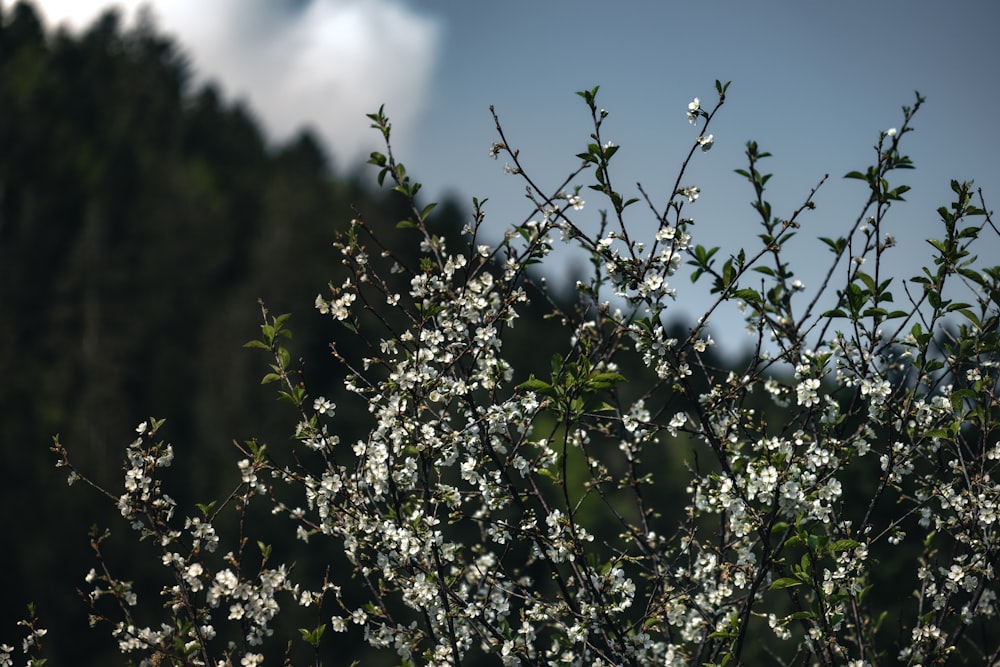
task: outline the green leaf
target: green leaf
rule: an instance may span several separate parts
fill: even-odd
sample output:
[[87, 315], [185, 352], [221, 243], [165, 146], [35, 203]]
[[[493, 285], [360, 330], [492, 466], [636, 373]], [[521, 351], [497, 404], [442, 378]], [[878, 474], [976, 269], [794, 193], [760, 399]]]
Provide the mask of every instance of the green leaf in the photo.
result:
[[420, 219], [421, 221], [425, 220], [433, 209], [437, 206], [437, 202], [432, 202], [424, 207], [420, 214]]
[[213, 501], [206, 504], [198, 503], [195, 504], [202, 513], [205, 518], [207, 518], [213, 509], [216, 503], [217, 502]]
[[557, 474], [550, 470], [546, 468], [540, 468], [536, 471], [540, 476], [545, 477], [552, 480], [557, 482], [559, 478]]
[[523, 391], [528, 391], [551, 396], [553, 393], [553, 389], [552, 385], [536, 378], [532, 374], [529, 379], [516, 386], [517, 388]]
[[901, 195], [907, 192], [911, 189], [910, 186], [905, 185], [901, 185], [887, 193], [887, 198], [892, 200], [899, 201], [905, 201]]
[[875, 280], [868, 274], [860, 271], [856, 274], [856, 278], [865, 284], [869, 291], [873, 293], [876, 291]]
[[311, 631], [303, 628], [299, 628], [299, 632], [301, 633], [303, 640], [315, 648], [319, 646], [320, 641], [326, 629], [326, 624], [321, 624]]
[[829, 551], [834, 552], [845, 551], [857, 548], [861, 544], [855, 540], [845, 539], [834, 541], [829, 547]]
[[267, 446], [260, 444], [254, 440], [246, 440], [244, 444], [256, 460], [262, 460]]
[[778, 590], [785, 589], [802, 585], [803, 582], [798, 579], [786, 577], [787, 578], [781, 578], [773, 582], [770, 587], [770, 590]]
[[956, 414], [964, 414], [963, 405], [965, 400], [975, 403], [976, 399], [976, 393], [970, 389], [964, 388], [953, 391], [950, 398], [953, 409]]
[[762, 301], [761, 295], [756, 290], [749, 288], [737, 289], [732, 295], [736, 298], [741, 299], [751, 304], [759, 305]]
[[599, 372], [590, 376], [589, 381], [595, 384], [606, 385], [610, 388], [614, 383], [626, 381], [626, 379], [622, 374], [611, 372]]

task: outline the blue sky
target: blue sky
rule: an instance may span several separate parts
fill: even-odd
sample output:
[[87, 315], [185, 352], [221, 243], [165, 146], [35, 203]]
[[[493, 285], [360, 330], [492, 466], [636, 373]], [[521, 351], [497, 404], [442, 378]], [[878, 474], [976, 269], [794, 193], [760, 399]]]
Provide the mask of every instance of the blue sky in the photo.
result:
[[[509, 136], [535, 174], [554, 186], [577, 163], [573, 155], [584, 147], [589, 129], [586, 110], [573, 91], [600, 84], [600, 103], [610, 111], [603, 134], [620, 145], [618, 185], [631, 189], [637, 180], [662, 200], [696, 134], [685, 118], [686, 105], [694, 95], [711, 104], [715, 78], [732, 81], [726, 105], [711, 127], [716, 141], [712, 152], [697, 155], [686, 182], [701, 186], [702, 197], [687, 210], [696, 218], [695, 241], [735, 251], [756, 239], [750, 188], [732, 170], [742, 166], [745, 141], [753, 139], [775, 156], [762, 166], [775, 175], [769, 185], [776, 215], [789, 215], [824, 174], [832, 176], [816, 196], [817, 209], [805, 218], [795, 248], [807, 287], [815, 287], [830, 255], [814, 238], [844, 233], [859, 213], [866, 194], [863, 183], [843, 180], [844, 173], [872, 164], [878, 132], [902, 124], [900, 106], [913, 103], [916, 89], [927, 98], [903, 147], [918, 167], [900, 176], [914, 188], [890, 219], [890, 229], [900, 240], [891, 268], [901, 278], [915, 274], [929, 247], [923, 241], [938, 231], [936, 208], [950, 201], [949, 179], [975, 179], [988, 195], [1000, 196], [1000, 173], [995, 156], [1000, 144], [995, 118], [1000, 98], [996, 68], [1000, 63], [1000, 4], [992, 2], [845, 1], [651, 3], [555, 2], [453, 3], [443, 1], [422, 3], [430, 11], [448, 18], [440, 61], [422, 128], [413, 147], [415, 172], [433, 183], [464, 182], [462, 193], [491, 197], [496, 227], [524, 215], [523, 186], [482, 155], [494, 135], [487, 108], [494, 103]], [[680, 310], [696, 316], [708, 296], [677, 279]], [[637, 209], [634, 225], [650, 224]]]
[[[695, 218], [695, 242], [733, 252], [756, 238], [750, 188], [732, 170], [743, 166], [744, 143], [751, 138], [775, 156], [761, 166], [775, 174], [769, 186], [776, 215], [789, 215], [825, 173], [831, 177], [814, 199], [818, 208], [807, 217], [794, 247], [807, 288], [815, 287], [828, 254], [814, 237], [844, 233], [860, 212], [866, 186], [841, 176], [872, 163], [878, 132], [902, 124], [900, 106], [913, 103], [915, 89], [928, 98], [903, 146], [918, 168], [900, 175], [914, 189], [889, 220], [890, 230], [901, 241], [890, 269], [901, 278], [915, 274], [929, 247], [922, 240], [937, 233], [937, 207], [950, 201], [949, 179], [975, 179], [991, 203], [1000, 197], [997, 126], [1000, 5], [993, 0], [838, 0], [661, 2], [390, 0], [156, 0], [152, 4], [162, 26], [186, 45], [199, 77], [220, 80], [228, 93], [248, 100], [277, 141], [302, 123], [312, 124], [326, 141], [338, 169], [348, 169], [376, 138], [362, 116], [383, 101], [394, 124], [397, 154], [431, 197], [450, 191], [465, 200], [488, 197], [489, 230], [496, 235], [530, 214], [522, 184], [486, 155], [495, 133], [488, 109], [492, 103], [531, 174], [552, 188], [576, 165], [590, 133], [587, 110], [574, 91], [600, 85], [599, 103], [610, 112], [602, 133], [621, 147], [612, 176], [622, 192], [632, 195], [637, 180], [661, 203], [698, 131], [685, 120], [686, 104], [696, 95], [709, 107], [714, 101], [714, 80], [732, 81], [726, 105], [713, 123], [714, 149], [697, 154], [684, 183], [701, 187], [701, 198], [684, 211]], [[45, 0], [39, 3], [54, 23], [85, 24], [104, 3], [81, 0]], [[707, 297], [678, 275], [679, 311], [694, 316]], [[652, 234], [650, 217], [636, 205], [630, 225]], [[595, 217], [604, 204], [590, 191], [584, 215]], [[574, 261], [560, 254], [556, 276]], [[719, 330], [739, 324], [729, 313]], [[992, 241], [986, 254], [1000, 255], [1000, 245]], [[121, 3], [131, 12], [137, 1]]]

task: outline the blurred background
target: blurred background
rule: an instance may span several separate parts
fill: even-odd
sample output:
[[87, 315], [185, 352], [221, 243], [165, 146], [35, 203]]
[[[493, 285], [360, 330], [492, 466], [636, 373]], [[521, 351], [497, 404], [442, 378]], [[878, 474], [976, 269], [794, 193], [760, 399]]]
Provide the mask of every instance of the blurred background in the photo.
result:
[[[92, 478], [117, 489], [122, 451], [148, 416], [167, 418], [166, 436], [178, 450], [181, 503], [206, 499], [232, 484], [233, 439], [286, 443], [296, 420], [259, 381], [267, 360], [241, 345], [258, 334], [260, 298], [276, 313], [293, 312], [294, 346], [313, 394], [338, 395], [340, 372], [324, 351], [339, 332], [311, 306], [338, 264], [329, 244], [350, 219], [362, 213], [402, 253], [413, 240], [394, 229], [404, 203], [376, 189], [362, 162], [379, 139], [363, 116], [384, 103], [393, 125], [397, 155], [425, 187], [426, 201], [443, 200], [433, 224], [453, 234], [468, 220], [470, 197], [489, 197], [487, 232], [494, 239], [531, 213], [521, 183], [486, 154], [496, 136], [488, 106], [494, 103], [510, 140], [542, 187], [556, 187], [589, 141], [589, 115], [574, 91], [601, 85], [598, 101], [610, 111], [604, 137], [619, 144], [617, 188], [631, 197], [639, 180], [660, 204], [697, 132], [684, 115], [693, 96], [711, 109], [715, 79], [733, 80], [727, 104], [711, 128], [716, 147], [696, 156], [685, 182], [703, 190], [694, 206], [696, 242], [732, 251], [755, 240], [749, 189], [737, 174], [745, 141], [754, 139], [773, 154], [772, 200], [777, 215], [790, 215], [824, 174], [831, 174], [797, 240], [807, 289], [821, 274], [827, 254], [815, 236], [834, 236], [855, 221], [866, 195], [864, 184], [840, 176], [873, 163], [878, 133], [901, 123], [900, 105], [913, 103], [916, 89], [928, 100], [905, 144], [918, 169], [901, 176], [914, 189], [892, 217], [901, 245], [893, 266], [900, 278], [916, 273], [937, 223], [935, 208], [950, 201], [949, 179], [975, 179], [988, 196], [1000, 192], [997, 125], [1000, 6], [986, 0], [947, 3], [906, 1], [633, 3], [555, 2], [452, 3], [441, 0], [242, 0], [102, 3], [79, 0], [15, 2], [0, 3], [0, 382], [0, 571], [14, 574], [0, 599], [0, 642], [13, 643], [13, 624], [33, 600], [52, 632], [55, 664], [107, 664], [116, 651], [104, 632], [86, 632], [85, 608], [75, 592], [93, 563], [86, 534], [92, 524], [117, 526], [115, 512], [86, 489], [68, 488], [47, 447], [56, 433]], [[749, 344], [736, 313], [720, 313], [713, 336], [733, 359]], [[697, 314], [705, 296], [679, 277], [678, 327]], [[565, 255], [550, 270], [555, 284], [583, 266]], [[528, 318], [518, 332], [537, 342], [544, 323]], [[586, 214], [597, 218], [597, 194], [585, 190]], [[652, 230], [649, 217], [636, 210], [636, 229]], [[345, 442], [361, 426], [344, 419]]]

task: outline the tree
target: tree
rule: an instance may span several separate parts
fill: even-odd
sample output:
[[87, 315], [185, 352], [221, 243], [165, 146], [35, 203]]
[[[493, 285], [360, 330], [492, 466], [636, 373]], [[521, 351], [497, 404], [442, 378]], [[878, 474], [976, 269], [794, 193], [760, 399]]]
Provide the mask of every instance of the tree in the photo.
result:
[[[618, 147], [601, 139], [606, 113], [596, 105], [597, 89], [580, 92], [594, 124], [578, 169], [547, 191], [505, 136], [499, 119], [494, 154], [504, 153], [533, 196], [533, 215], [492, 247], [480, 237], [486, 207], [477, 200], [461, 245], [439, 233], [414, 181], [391, 151], [390, 124], [382, 110], [369, 116], [387, 148], [370, 156], [379, 178], [409, 204], [399, 228], [411, 234], [420, 256], [409, 258], [381, 240], [387, 231], [357, 214], [334, 247], [343, 268], [314, 306], [359, 339], [359, 347], [333, 346], [347, 389], [368, 406], [366, 434], [348, 441], [338, 426], [344, 407], [307, 387], [289, 350], [289, 316], [262, 311], [261, 336], [249, 344], [270, 356], [265, 379], [296, 412], [295, 445], [243, 442], [231, 493], [189, 512], [168, 495], [162, 473], [175, 459], [159, 420], [144, 421], [128, 450], [124, 493], [103, 490], [141, 538], [149, 538], [165, 571], [162, 603], [150, 604], [112, 570], [102, 531], [93, 534], [99, 564], [90, 577], [93, 618], [108, 622], [123, 654], [184, 664], [256, 664], [282, 655], [318, 663], [335, 649], [330, 633], [357, 633], [404, 664], [761, 664], [993, 664], [999, 657], [995, 578], [997, 368], [1000, 268], [982, 264], [971, 251], [981, 233], [999, 233], [972, 183], [952, 182], [955, 201], [939, 209], [943, 229], [925, 270], [905, 282], [881, 272], [893, 245], [888, 216], [908, 188], [892, 181], [913, 163], [899, 150], [923, 99], [904, 109], [901, 127], [878, 134], [876, 165], [846, 175], [865, 185], [862, 208], [852, 228], [828, 239], [831, 272], [816, 292], [804, 292], [783, 249], [813, 206], [813, 191], [788, 215], [776, 214], [766, 197], [765, 150], [750, 141], [741, 175], [748, 181], [761, 228], [761, 246], [726, 252], [696, 244], [690, 206], [700, 192], [683, 182], [688, 163], [713, 143], [708, 127], [725, 102], [728, 85], [716, 81], [718, 103], [709, 111], [695, 98], [686, 111], [697, 131], [672, 191], [626, 197], [612, 187], [612, 161]], [[593, 273], [578, 283], [575, 304], [548, 301], [549, 340], [558, 342], [546, 369], [523, 368], [509, 344], [524, 314], [544, 303], [546, 293], [530, 270], [562, 241], [589, 258]], [[740, 300], [759, 342], [740, 368], [717, 367], [707, 330], [717, 306]], [[668, 332], [665, 316], [681, 289], [669, 282], [683, 270], [709, 284], [716, 299], [695, 324]], [[255, 542], [252, 534], [268, 514], [289, 519], [305, 549], [322, 560], [291, 568], [288, 544]], [[596, 232], [576, 223], [587, 186], [608, 202]], [[651, 238], [639, 238], [628, 222], [635, 206], [646, 206], [660, 224]], [[305, 610], [298, 637], [270, 639], [277, 616]], [[72, 480], [88, 477], [58, 441], [54, 448]], [[682, 507], [665, 506], [664, 497], [684, 497]], [[846, 268], [846, 282], [834, 283], [835, 267]]]

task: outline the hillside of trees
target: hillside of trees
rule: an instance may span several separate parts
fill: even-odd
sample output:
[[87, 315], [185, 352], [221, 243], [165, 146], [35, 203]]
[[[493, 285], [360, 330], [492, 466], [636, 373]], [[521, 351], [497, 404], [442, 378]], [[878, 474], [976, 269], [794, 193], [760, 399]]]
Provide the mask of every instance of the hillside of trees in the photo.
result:
[[[197, 476], [184, 481], [193, 498], [218, 490], [220, 465], [230, 467], [234, 439], [287, 440], [293, 417], [275, 405], [273, 393], [258, 388], [264, 359], [241, 347], [259, 331], [261, 299], [277, 312], [295, 312], [296, 350], [313, 350], [304, 372], [335, 394], [339, 373], [321, 352], [336, 331], [311, 303], [328, 280], [335, 258], [330, 248], [334, 234], [358, 214], [392, 234], [404, 202], [337, 171], [317, 139], [306, 131], [285, 145], [270, 146], [251, 110], [227, 100], [212, 86], [195, 88], [183, 49], [146, 22], [126, 30], [115, 12], [106, 13], [83, 33], [47, 32], [31, 3], [19, 3], [0, 16], [0, 303], [6, 323], [0, 329], [0, 524], [4, 534], [0, 568], [15, 575], [0, 598], [0, 627], [11, 628], [31, 600], [61, 637], [56, 656], [62, 664], [81, 664], [80, 655], [92, 655], [100, 633], [80, 633], [86, 626], [85, 608], [74, 592], [91, 566], [87, 528], [115, 520], [103, 504], [86, 505], [89, 494], [67, 488], [63, 472], [55, 470], [49, 446], [55, 433], [74, 450], [97, 480], [119, 486], [122, 453], [138, 423], [152, 415], [169, 419], [171, 438], [181, 455], [199, 460]], [[441, 206], [437, 215], [441, 228], [460, 229], [463, 217], [457, 206]]]

